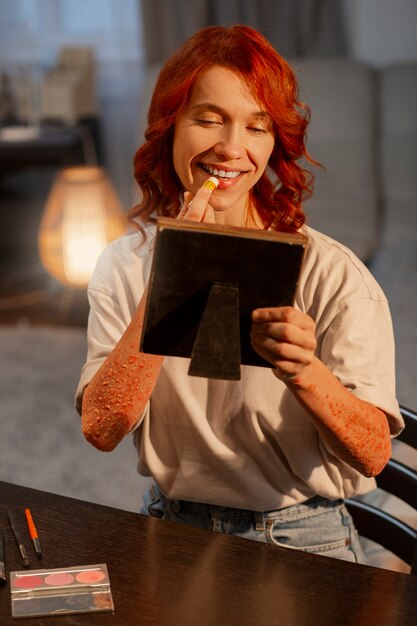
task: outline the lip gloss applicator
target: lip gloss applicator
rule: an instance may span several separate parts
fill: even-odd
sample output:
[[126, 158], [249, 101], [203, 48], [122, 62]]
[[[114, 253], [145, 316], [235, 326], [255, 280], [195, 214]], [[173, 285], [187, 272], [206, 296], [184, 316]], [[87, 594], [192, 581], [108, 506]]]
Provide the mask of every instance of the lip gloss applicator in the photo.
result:
[[29, 532], [31, 538], [34, 546], [37, 557], [40, 558], [42, 557], [42, 553], [39, 539], [36, 527], [31, 514], [30, 509], [26, 508], [25, 511]]
[[202, 186], [212, 192], [217, 188], [219, 184], [219, 180], [213, 176], [206, 180]]

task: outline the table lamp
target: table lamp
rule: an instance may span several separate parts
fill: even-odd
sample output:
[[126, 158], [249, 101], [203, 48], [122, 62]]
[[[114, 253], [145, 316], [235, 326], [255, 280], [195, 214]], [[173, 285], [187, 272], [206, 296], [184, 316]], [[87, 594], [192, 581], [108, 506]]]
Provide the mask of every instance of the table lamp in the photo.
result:
[[127, 227], [127, 220], [112, 184], [103, 169], [96, 165], [83, 165], [64, 168], [58, 172], [50, 192], [41, 221], [38, 239], [40, 259], [47, 271], [66, 286], [85, 288], [89, 281], [99, 255], [107, 243], [124, 233]]

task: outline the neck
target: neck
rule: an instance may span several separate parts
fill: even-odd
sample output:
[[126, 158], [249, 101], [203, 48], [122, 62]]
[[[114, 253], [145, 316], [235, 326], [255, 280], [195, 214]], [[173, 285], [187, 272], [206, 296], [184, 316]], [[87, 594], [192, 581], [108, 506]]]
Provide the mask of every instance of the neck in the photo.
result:
[[248, 200], [245, 205], [244, 209], [238, 212], [233, 210], [227, 211], [215, 211], [215, 219], [218, 224], [243, 228], [264, 230], [264, 226], [253, 204]]

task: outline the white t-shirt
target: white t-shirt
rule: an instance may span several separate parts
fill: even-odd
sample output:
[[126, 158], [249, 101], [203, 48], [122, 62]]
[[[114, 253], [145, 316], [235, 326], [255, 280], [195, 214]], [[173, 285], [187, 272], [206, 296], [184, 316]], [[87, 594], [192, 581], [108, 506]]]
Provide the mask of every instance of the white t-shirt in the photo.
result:
[[[241, 366], [241, 381], [205, 379], [188, 375], [189, 359], [166, 356], [157, 384], [147, 408], [139, 419], [134, 435], [139, 457], [138, 470], [142, 475], [152, 475], [167, 497], [262, 511], [286, 507], [318, 495], [332, 499], [343, 498], [369, 491], [375, 487], [375, 481], [364, 477], [337, 457], [322, 440], [311, 419], [283, 382], [279, 381], [267, 367]], [[309, 240], [296, 295], [295, 306], [315, 319], [317, 331], [317, 356], [353, 394], [379, 407], [388, 414], [392, 435], [398, 434], [403, 424], [395, 394], [394, 346], [391, 320], [387, 301], [381, 289], [364, 265], [344, 246], [308, 227], [301, 229]], [[149, 226], [147, 241], [141, 245], [138, 233], [123, 237], [111, 243], [102, 254], [88, 290], [91, 307], [88, 330], [88, 353], [77, 392], [76, 403], [80, 410], [82, 391], [124, 332], [141, 297], [151, 269], [154, 228]]]

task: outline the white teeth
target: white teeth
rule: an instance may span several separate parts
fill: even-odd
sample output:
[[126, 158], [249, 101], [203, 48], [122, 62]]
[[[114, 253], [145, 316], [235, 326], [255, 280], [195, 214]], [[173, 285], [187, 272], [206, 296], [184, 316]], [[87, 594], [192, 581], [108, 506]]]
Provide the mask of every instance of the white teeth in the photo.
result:
[[216, 168], [204, 165], [204, 169], [209, 173], [214, 176], [217, 176], [223, 178], [234, 178], [240, 175], [242, 173], [239, 171], [231, 171], [219, 170]]

